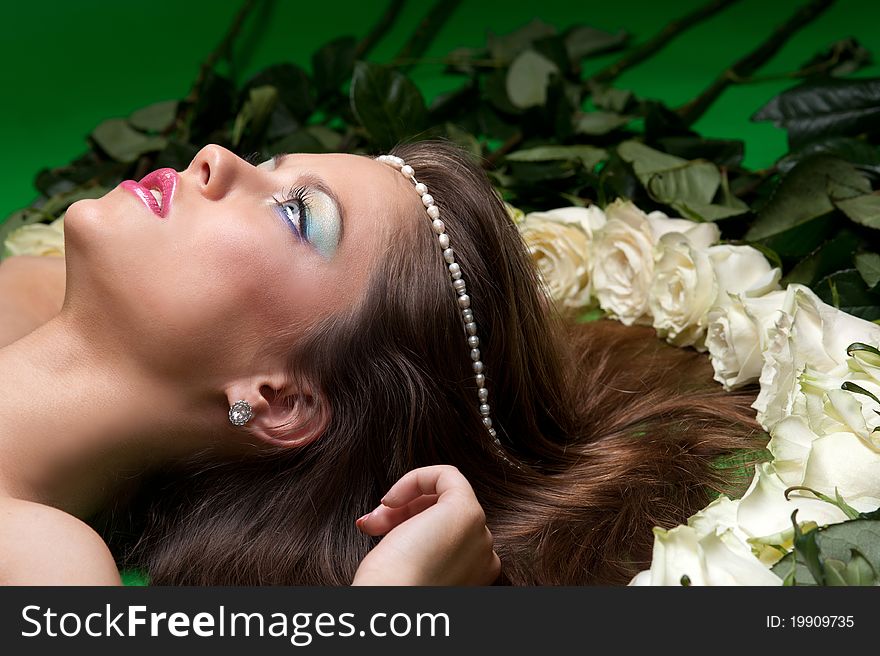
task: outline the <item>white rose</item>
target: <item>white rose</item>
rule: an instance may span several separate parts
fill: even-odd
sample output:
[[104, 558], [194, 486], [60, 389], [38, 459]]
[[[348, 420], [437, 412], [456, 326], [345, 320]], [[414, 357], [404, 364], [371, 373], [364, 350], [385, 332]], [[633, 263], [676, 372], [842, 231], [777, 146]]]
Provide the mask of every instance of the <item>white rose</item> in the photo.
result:
[[[536, 267], [551, 297], [560, 307], [575, 310], [584, 309], [590, 305], [592, 294], [590, 275], [590, 238], [579, 223], [561, 221], [529, 214], [519, 226], [520, 232]], [[549, 213], [541, 213], [546, 217]]]
[[880, 326], [848, 314], [824, 303], [808, 287], [794, 284], [788, 286], [782, 308], [773, 326], [769, 329], [767, 346], [764, 353], [764, 363], [760, 378], [761, 390], [753, 406], [757, 411], [757, 419], [766, 430], [793, 411], [800, 393], [799, 376], [807, 365], [819, 372], [843, 377], [849, 369], [846, 348], [852, 342], [880, 343]]
[[646, 215], [656, 244], [664, 234], [676, 232], [687, 236], [693, 248], [704, 251], [720, 239], [720, 230], [714, 222], [698, 222], [681, 218], [671, 218], [661, 211], [653, 211]]
[[654, 529], [655, 540], [651, 568], [638, 574], [631, 580], [630, 585], [681, 585], [682, 577], [687, 576], [691, 585], [780, 585], [781, 581], [754, 555], [743, 534], [736, 526], [736, 513], [738, 503], [722, 496], [688, 520], [688, 525], [682, 525], [667, 531], [659, 528]]
[[706, 314], [716, 298], [717, 289], [711, 264], [705, 248], [695, 247], [686, 235], [679, 232], [667, 232], [660, 237], [655, 254], [654, 275], [648, 304], [658, 336], [677, 346], [695, 346], [702, 350], [706, 326]]
[[717, 302], [707, 315], [707, 332], [705, 342], [715, 374], [714, 379], [722, 384], [725, 390], [730, 390], [758, 380], [764, 364], [763, 352], [767, 347], [769, 329], [773, 326], [786, 298], [786, 291], [775, 291], [755, 298], [735, 294], [727, 296], [728, 302], [722, 304]]
[[722, 244], [710, 247], [707, 253], [712, 266], [719, 292], [716, 304], [725, 305], [730, 302], [730, 294], [737, 294], [749, 298], [760, 297], [779, 289], [781, 269], [772, 267], [762, 253], [751, 246]]
[[559, 208], [546, 211], [532, 212], [526, 215], [522, 221], [526, 222], [537, 219], [580, 226], [591, 242], [595, 233], [604, 226], [607, 220], [605, 214], [598, 206], [591, 205], [587, 207], [579, 207], [575, 206]]
[[814, 440], [818, 437], [811, 429], [806, 419], [798, 415], [790, 415], [774, 425], [771, 437], [767, 447], [773, 456], [773, 462], [774, 470], [782, 482], [789, 486], [801, 485]]
[[754, 538], [760, 538], [777, 534], [787, 536], [793, 530], [791, 516], [794, 510], [799, 511], [796, 517], [797, 523], [814, 522], [820, 526], [842, 522], [848, 518], [837, 506], [819, 499], [807, 491], [801, 490], [792, 491], [787, 500], [784, 493], [790, 486], [779, 477], [772, 463], [761, 463], [756, 468], [755, 475], [748, 489], [740, 501], [737, 516], [737, 523], [741, 529]]
[[27, 255], [38, 256], [64, 256], [63, 216], [49, 224], [36, 223], [23, 226], [11, 232], [7, 237], [4, 243], [7, 256]]
[[871, 511], [880, 507], [880, 453], [866, 445], [864, 440], [849, 432], [839, 432], [819, 437], [814, 441], [807, 461], [802, 484], [834, 498], [836, 489], [847, 503], [861, 512]]
[[819, 372], [807, 365], [799, 378], [800, 388], [802, 393], [801, 404], [797, 408], [798, 413], [806, 417], [812, 431], [819, 435], [825, 435], [836, 432], [850, 432], [856, 435], [870, 447], [880, 451], [880, 433], [875, 433], [874, 429], [880, 426], [880, 403], [867, 395], [841, 389], [844, 381], [854, 383], [876, 398], [880, 398], [880, 384], [857, 370], [839, 368], [843, 375], [827, 374]]
[[591, 273], [594, 293], [601, 308], [625, 325], [641, 324], [650, 326], [651, 320], [648, 311], [648, 297], [653, 276], [654, 254], [654, 237], [647, 216], [632, 203], [618, 199], [605, 208], [607, 222], [603, 228], [597, 232], [593, 245]]
[[[780, 481], [787, 486], [803, 485], [834, 498], [837, 490], [845, 501], [860, 511], [870, 511], [880, 506], [880, 451], [873, 448], [855, 433], [845, 430], [824, 434], [817, 434], [810, 426], [804, 417], [793, 415], [780, 421], [774, 426], [768, 448], [774, 456], [773, 467]], [[845, 395], [850, 393], [838, 389]]]

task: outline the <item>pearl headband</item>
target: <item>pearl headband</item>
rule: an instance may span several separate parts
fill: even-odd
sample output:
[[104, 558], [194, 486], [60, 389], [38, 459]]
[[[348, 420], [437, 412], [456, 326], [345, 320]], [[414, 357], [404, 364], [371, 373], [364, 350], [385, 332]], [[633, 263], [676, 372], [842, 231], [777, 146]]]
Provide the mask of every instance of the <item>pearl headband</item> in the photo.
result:
[[401, 158], [393, 155], [380, 155], [376, 159], [399, 170], [401, 174], [412, 182], [424, 205], [428, 216], [432, 221], [432, 228], [437, 237], [444, 259], [447, 264], [453, 287], [458, 295], [458, 302], [464, 322], [476, 384], [478, 389], [479, 409], [482, 420], [502, 456], [506, 460], [490, 416], [491, 409], [488, 403], [488, 390], [485, 385], [485, 375], [479, 347], [480, 343], [469, 296], [467, 292], [460, 265], [455, 262], [453, 250], [450, 245], [449, 238], [445, 231], [445, 226], [440, 217], [440, 211], [424, 183], [418, 182], [414, 175], [414, 169]]

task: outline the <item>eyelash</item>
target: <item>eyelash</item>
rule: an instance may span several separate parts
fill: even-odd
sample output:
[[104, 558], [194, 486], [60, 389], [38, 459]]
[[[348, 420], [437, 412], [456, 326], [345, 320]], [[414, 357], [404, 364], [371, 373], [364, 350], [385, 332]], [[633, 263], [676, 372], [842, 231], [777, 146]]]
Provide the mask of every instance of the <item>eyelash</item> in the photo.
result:
[[[293, 226], [300, 238], [305, 241], [308, 241], [305, 236], [308, 231], [308, 216], [310, 212], [310, 205], [309, 200], [311, 196], [309, 188], [300, 186], [291, 188], [285, 192], [283, 201], [274, 196], [273, 198], [283, 213], [288, 223]], [[284, 206], [292, 203], [297, 203], [299, 212], [299, 225], [294, 225], [287, 214], [284, 210]]]

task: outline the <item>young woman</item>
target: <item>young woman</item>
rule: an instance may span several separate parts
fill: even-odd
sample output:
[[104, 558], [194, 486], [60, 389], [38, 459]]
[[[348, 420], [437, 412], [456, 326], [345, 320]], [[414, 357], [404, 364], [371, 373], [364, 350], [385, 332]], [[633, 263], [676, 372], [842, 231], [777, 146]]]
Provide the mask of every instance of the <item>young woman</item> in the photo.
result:
[[[650, 329], [567, 322], [553, 311], [516, 228], [483, 174], [461, 151], [441, 142], [419, 142], [379, 159], [350, 155], [288, 155], [255, 167], [218, 146], [205, 147], [183, 173], [163, 169], [138, 183], [126, 182], [99, 200], [79, 201], [65, 215], [66, 290], [60, 312], [43, 326], [0, 352], [0, 379], [12, 381], [0, 417], [0, 487], [14, 503], [38, 503], [53, 528], [70, 516], [90, 518], [122, 564], [144, 568], [157, 584], [348, 584], [376, 552], [372, 575], [394, 574], [394, 555], [415, 553], [422, 582], [443, 577], [451, 562], [466, 572], [456, 582], [491, 582], [497, 573], [488, 526], [503, 564], [500, 581], [518, 584], [624, 583], [650, 561], [653, 525], [675, 525], [707, 503], [712, 489], [734, 490], [742, 482], [718, 467], [718, 458], [762, 443], [749, 406], [751, 393], [725, 394], [711, 380], [711, 369], [701, 356], [661, 344]], [[415, 528], [395, 543], [395, 530], [376, 544], [378, 529], [363, 531], [352, 519], [371, 510], [399, 478], [410, 505], [381, 527]], [[407, 471], [439, 464], [456, 466], [455, 495], [427, 486], [416, 496]], [[444, 559], [431, 567], [435, 547]]]

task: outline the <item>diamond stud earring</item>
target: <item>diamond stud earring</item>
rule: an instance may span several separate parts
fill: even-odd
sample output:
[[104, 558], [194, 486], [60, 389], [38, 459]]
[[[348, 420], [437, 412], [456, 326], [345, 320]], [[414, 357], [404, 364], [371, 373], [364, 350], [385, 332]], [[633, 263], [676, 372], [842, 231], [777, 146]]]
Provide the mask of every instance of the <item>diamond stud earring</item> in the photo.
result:
[[232, 424], [236, 426], [243, 426], [254, 416], [253, 409], [247, 401], [243, 400], [238, 400], [230, 407], [229, 414], [229, 419]]

